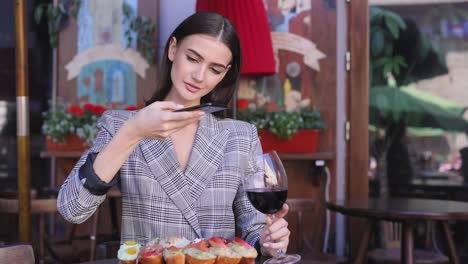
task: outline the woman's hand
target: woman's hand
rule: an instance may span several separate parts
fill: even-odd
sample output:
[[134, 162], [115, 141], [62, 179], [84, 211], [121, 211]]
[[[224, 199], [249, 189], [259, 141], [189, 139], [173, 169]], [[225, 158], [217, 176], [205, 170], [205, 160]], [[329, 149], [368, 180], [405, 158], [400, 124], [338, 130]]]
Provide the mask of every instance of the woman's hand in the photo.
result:
[[289, 210], [288, 204], [284, 204], [282, 209], [276, 213], [274, 218], [267, 216], [267, 224], [262, 231], [260, 241], [262, 255], [275, 256], [278, 251], [286, 252], [289, 242], [290, 230], [288, 229], [288, 225], [287, 221], [283, 218]]
[[174, 102], [164, 101], [156, 102], [143, 108], [131, 119], [129, 121], [136, 137], [141, 139], [148, 138], [153, 138], [163, 140], [170, 136], [171, 134], [193, 122], [199, 121], [204, 114], [204, 112], [200, 111], [174, 112], [173, 111], [184, 107], [183, 105], [179, 105]]

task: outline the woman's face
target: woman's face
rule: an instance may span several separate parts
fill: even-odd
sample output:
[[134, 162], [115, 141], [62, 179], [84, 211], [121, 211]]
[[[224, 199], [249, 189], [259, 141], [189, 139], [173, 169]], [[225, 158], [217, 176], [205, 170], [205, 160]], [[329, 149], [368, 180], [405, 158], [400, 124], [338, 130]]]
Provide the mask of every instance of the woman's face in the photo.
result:
[[229, 48], [220, 40], [208, 35], [196, 34], [184, 38], [179, 44], [175, 38], [171, 39], [167, 57], [173, 62], [171, 72], [171, 77], [173, 85], [166, 99], [167, 100], [174, 101], [185, 106], [190, 106], [199, 104], [201, 98], [213, 90], [216, 85], [222, 80], [229, 69], [232, 58], [232, 54]]

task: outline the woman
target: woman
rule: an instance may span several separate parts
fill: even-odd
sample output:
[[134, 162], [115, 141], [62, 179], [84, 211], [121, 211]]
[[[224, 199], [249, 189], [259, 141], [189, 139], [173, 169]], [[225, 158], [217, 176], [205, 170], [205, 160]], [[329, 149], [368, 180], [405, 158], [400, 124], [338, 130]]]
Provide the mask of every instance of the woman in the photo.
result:
[[190, 112], [173, 112], [173, 110], [209, 102], [227, 104], [235, 93], [241, 65], [241, 55], [239, 39], [232, 24], [223, 16], [208, 11], [191, 15], [177, 27], [167, 41], [157, 90], [144, 108], [138, 111], [107, 111], [99, 122], [100, 131], [92, 147], [83, 155], [62, 186], [58, 199], [58, 209], [67, 220], [74, 223], [86, 221], [104, 200], [107, 190], [119, 182], [122, 195], [122, 223], [121, 240], [135, 240], [143, 243], [154, 237], [178, 236], [192, 239], [216, 236], [229, 238], [234, 237], [237, 228], [242, 238], [259, 249], [266, 255], [272, 255], [278, 250], [286, 250], [290, 234], [283, 216], [289, 211], [286, 204], [274, 220], [266, 218], [251, 206], [242, 187], [242, 176], [254, 172], [248, 165], [261, 150], [255, 127], [244, 122], [227, 119], [219, 119], [212, 115], [198, 111]]

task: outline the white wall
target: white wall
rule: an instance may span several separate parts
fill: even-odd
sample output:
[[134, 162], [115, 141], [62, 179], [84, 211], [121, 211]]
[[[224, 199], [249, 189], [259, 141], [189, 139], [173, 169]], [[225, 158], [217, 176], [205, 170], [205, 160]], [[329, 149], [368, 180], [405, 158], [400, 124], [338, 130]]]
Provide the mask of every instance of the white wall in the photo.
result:
[[166, 42], [169, 36], [178, 24], [184, 20], [187, 17], [195, 12], [196, 0], [176, 0], [178, 1], [170, 0], [160, 0], [160, 13], [159, 28], [160, 32], [159, 41], [159, 58], [163, 58], [162, 57]]

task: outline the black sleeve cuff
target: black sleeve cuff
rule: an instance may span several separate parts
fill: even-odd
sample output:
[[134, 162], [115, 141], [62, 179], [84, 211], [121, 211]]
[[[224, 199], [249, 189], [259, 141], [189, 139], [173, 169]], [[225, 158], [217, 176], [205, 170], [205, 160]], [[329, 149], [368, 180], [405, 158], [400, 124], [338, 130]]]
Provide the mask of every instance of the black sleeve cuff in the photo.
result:
[[261, 253], [261, 248], [260, 241], [259, 239], [256, 243], [255, 241], [254, 248], [255, 248], [257, 252], [259, 257], [263, 255]]
[[86, 162], [80, 167], [79, 172], [79, 177], [83, 184], [86, 189], [88, 189], [91, 194], [100, 196], [106, 194], [108, 190], [117, 184], [120, 177], [120, 171], [115, 175], [111, 182], [107, 183], [101, 180], [95, 173], [93, 168], [93, 164], [98, 153], [89, 153], [87, 157]]

